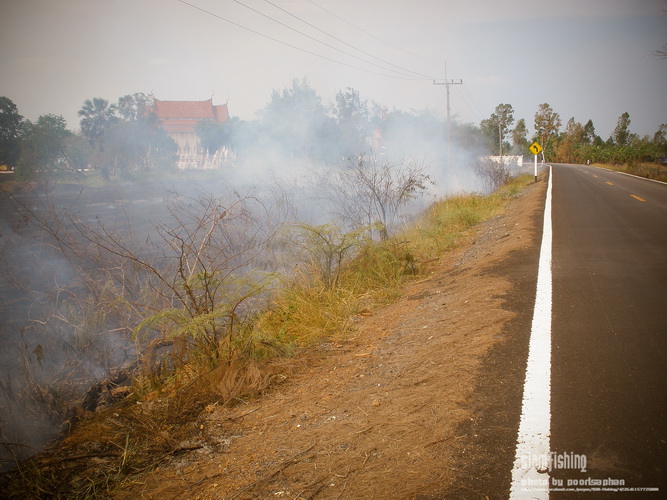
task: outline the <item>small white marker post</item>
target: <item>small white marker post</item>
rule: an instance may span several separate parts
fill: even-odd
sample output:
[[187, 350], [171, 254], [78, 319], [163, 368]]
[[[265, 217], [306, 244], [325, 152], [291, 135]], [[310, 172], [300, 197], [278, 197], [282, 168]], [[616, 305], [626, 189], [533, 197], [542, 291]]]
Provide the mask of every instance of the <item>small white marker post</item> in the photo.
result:
[[542, 151], [542, 147], [536, 142], [534, 142], [529, 148], [529, 149], [534, 156], [534, 174], [535, 182], [537, 182], [537, 158], [538, 154]]

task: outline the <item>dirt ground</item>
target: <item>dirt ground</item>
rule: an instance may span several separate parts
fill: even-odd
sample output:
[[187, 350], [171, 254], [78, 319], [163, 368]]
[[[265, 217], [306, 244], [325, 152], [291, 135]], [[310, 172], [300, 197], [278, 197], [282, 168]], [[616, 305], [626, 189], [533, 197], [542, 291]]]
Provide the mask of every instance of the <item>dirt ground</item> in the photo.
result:
[[[490, 353], [503, 357], [501, 345], [509, 346], [513, 321], [522, 313], [513, 297], [517, 281], [498, 269], [536, 247], [536, 225], [544, 197], [545, 181], [530, 185], [503, 214], [484, 223], [465, 246], [445, 256], [431, 275], [406, 287], [399, 301], [356, 319], [358, 329], [355, 336], [321, 346], [298, 360], [306, 367], [267, 394], [231, 409], [210, 405], [200, 420], [201, 448], [183, 455], [116, 493], [115, 498], [210, 499], [286, 498], [365, 499], [442, 498], [476, 460], [472, 457], [468, 465], [462, 442], [471, 442], [477, 410], [472, 401], [502, 395], [503, 377], [485, 369]], [[514, 268], [530, 286], [530, 262]], [[511, 448], [514, 434], [510, 426], [503, 429], [506, 448]], [[483, 452], [493, 457], [492, 441]], [[471, 490], [473, 497], [485, 498], [484, 494]], [[520, 365], [512, 376], [520, 376]], [[519, 421], [517, 412], [509, 419]]]

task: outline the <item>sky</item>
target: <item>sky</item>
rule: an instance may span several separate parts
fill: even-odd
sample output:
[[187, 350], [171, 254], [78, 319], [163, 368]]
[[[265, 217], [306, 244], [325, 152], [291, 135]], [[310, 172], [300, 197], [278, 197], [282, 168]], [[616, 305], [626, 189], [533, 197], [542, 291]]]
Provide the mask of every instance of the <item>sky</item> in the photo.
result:
[[255, 119], [270, 100], [272, 91], [290, 87], [293, 80], [306, 78], [326, 105], [333, 104], [336, 92], [351, 86], [364, 98], [394, 109], [446, 113], [445, 86], [432, 84], [447, 77], [464, 83], [450, 86], [451, 115], [461, 122], [479, 124], [501, 103], [513, 105], [515, 121], [523, 117], [531, 130], [539, 104], [548, 103], [560, 115], [563, 126], [572, 117], [581, 124], [591, 119], [603, 140], [610, 136], [621, 114], [629, 112], [631, 132], [651, 136], [667, 119], [667, 59], [655, 55], [667, 45], [667, 2], [663, 0], [507, 0], [186, 0], [28, 0], [0, 0], [0, 95], [10, 98], [24, 117], [33, 121], [41, 114], [63, 115], [70, 129], [79, 129], [77, 113], [86, 98], [101, 97], [115, 103], [123, 95], [141, 92], [166, 100], [204, 100], [213, 97], [215, 105], [228, 102], [230, 114], [245, 120]]

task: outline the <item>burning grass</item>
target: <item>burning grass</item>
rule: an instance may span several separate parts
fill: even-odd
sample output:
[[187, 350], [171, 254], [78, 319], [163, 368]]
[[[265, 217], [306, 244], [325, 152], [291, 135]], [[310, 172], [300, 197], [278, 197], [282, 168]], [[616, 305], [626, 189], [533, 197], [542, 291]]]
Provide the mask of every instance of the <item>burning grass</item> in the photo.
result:
[[442, 253], [462, 243], [474, 225], [501, 212], [509, 199], [531, 182], [532, 177], [524, 176], [513, 180], [489, 196], [461, 196], [434, 204], [413, 226], [389, 240], [378, 242], [355, 240], [355, 252], [339, 256], [334, 279], [322, 272], [334, 270], [311, 260], [302, 266], [275, 294], [264, 310], [248, 314], [223, 347], [211, 344], [208, 358], [202, 350], [197, 358], [184, 358], [163, 368], [158, 375], [153, 370], [138, 375], [127, 398], [122, 402], [91, 413], [80, 412], [72, 418], [73, 432], [49, 450], [22, 463], [0, 479], [0, 492], [6, 498], [102, 498], [124, 483], [184, 452], [204, 453], [224, 446], [202, 422], [201, 415], [215, 405], [231, 405], [255, 397], [299, 370], [299, 352], [324, 341], [349, 336], [354, 330], [354, 319], [397, 297], [405, 280], [429, 272], [429, 263], [437, 260]]

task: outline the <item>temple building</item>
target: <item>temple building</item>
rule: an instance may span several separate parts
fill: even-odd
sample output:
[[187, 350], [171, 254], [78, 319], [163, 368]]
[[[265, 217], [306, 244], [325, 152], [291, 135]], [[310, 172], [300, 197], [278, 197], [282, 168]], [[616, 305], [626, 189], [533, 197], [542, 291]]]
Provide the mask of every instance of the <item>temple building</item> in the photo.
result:
[[208, 120], [218, 123], [225, 123], [229, 118], [227, 104], [219, 105], [214, 105], [212, 99], [202, 101], [171, 101], [154, 99], [154, 105], [150, 111], [155, 113], [160, 125], [177, 144], [180, 150], [190, 151], [199, 149], [199, 140], [196, 133], [197, 124], [202, 120]]
[[218, 168], [230, 160], [230, 153], [225, 147], [218, 151], [206, 151], [202, 150], [196, 131], [198, 123], [203, 120], [208, 120], [217, 123], [223, 123], [229, 120], [228, 104], [214, 105], [212, 98], [204, 101], [170, 101], [153, 98], [153, 105], [148, 107], [147, 111], [155, 114], [159, 124], [178, 145], [178, 167], [182, 169], [191, 168]]

